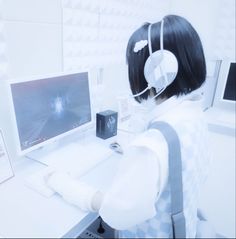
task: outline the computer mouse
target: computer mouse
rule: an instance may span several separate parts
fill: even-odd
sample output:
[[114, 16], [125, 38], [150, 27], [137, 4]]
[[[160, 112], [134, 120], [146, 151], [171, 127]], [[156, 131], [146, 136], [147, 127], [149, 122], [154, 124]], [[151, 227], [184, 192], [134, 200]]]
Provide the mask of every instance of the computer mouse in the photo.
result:
[[110, 144], [110, 148], [115, 152], [121, 154], [123, 154], [123, 150], [120, 144], [116, 142]]

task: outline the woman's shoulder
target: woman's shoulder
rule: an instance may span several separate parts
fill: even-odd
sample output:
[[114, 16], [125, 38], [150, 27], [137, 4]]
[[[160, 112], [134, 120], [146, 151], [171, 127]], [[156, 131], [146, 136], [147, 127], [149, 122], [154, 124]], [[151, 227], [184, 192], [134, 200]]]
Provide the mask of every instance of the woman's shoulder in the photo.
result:
[[165, 114], [164, 114], [160, 117], [156, 118], [155, 121], [163, 121], [168, 123], [176, 130], [179, 135], [193, 133], [197, 132], [204, 131], [207, 129], [207, 125], [204, 113], [202, 107], [202, 102], [200, 101], [196, 101], [186, 100], [181, 103], [170, 110]]
[[191, 123], [202, 121], [204, 121], [204, 114], [201, 101], [197, 101], [185, 100], [178, 105], [171, 109], [156, 120], [162, 120], [168, 122], [173, 125], [185, 124], [188, 122], [193, 122]]

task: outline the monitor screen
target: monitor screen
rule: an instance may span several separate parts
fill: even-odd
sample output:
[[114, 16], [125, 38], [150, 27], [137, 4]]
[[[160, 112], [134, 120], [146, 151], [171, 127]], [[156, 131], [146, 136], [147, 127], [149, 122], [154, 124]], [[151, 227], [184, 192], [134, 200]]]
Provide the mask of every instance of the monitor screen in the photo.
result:
[[225, 90], [224, 92], [223, 99], [229, 100], [236, 101], [236, 64], [235, 62], [230, 64], [229, 70], [226, 82]]
[[23, 151], [35, 146], [40, 145], [44, 142], [61, 135], [76, 129], [90, 122], [91, 122], [91, 109], [88, 76], [87, 71], [82, 73], [77, 73], [35, 80], [16, 83], [11, 83], [10, 87], [12, 95], [14, 109], [19, 141], [20, 143], [20, 150]]
[[236, 102], [236, 92], [235, 88], [236, 80], [235, 75], [236, 67], [235, 69], [236, 63], [230, 59], [225, 59], [220, 61], [220, 65], [218, 77], [216, 82], [216, 86], [214, 98], [214, 102], [213, 106], [218, 108], [222, 108], [224, 110], [228, 112], [235, 112]]

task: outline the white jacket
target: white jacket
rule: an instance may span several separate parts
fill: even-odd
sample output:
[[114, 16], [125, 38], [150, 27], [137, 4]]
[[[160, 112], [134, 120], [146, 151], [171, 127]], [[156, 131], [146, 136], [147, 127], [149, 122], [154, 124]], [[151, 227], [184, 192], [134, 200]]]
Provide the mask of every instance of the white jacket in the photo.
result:
[[[120, 236], [125, 238], [146, 237], [162, 237], [169, 237], [171, 223], [170, 214], [170, 196], [168, 180], [168, 153], [167, 144], [164, 138], [160, 132], [156, 130], [148, 130], [141, 134], [132, 144], [128, 152], [122, 161], [120, 167], [113, 184], [109, 191], [105, 195], [99, 213], [105, 222], [117, 229], [122, 230]], [[177, 132], [180, 139], [183, 169], [184, 209], [186, 220], [187, 234], [187, 238], [191, 238], [195, 237], [196, 231], [198, 196], [201, 184], [205, 179], [207, 174], [209, 162], [207, 140], [207, 129], [202, 110], [200, 100], [188, 99], [173, 97], [156, 107], [152, 113], [152, 120], [166, 121], [174, 127]]]
[[[88, 187], [88, 191], [83, 185], [72, 182], [65, 177], [63, 186], [56, 176], [49, 179], [49, 185], [62, 195], [66, 200], [83, 208], [92, 210], [91, 200], [100, 200], [98, 211], [104, 221], [112, 227], [120, 231], [120, 237], [155, 237], [169, 237], [170, 229], [170, 200], [168, 178], [168, 150], [166, 141], [160, 132], [152, 129], [144, 132], [135, 139], [125, 153], [121, 161], [111, 187], [103, 196], [96, 199], [96, 190]], [[197, 200], [201, 184], [205, 179], [208, 171], [209, 157], [207, 151], [208, 147], [207, 140], [207, 129], [201, 106], [201, 101], [189, 97], [172, 97], [154, 108], [148, 115], [147, 124], [153, 120], [165, 121], [173, 126], [177, 132], [181, 143], [181, 148], [183, 171], [184, 209], [187, 228], [186, 232], [187, 236], [191, 238], [195, 237], [196, 229]], [[85, 188], [79, 191], [79, 186]]]

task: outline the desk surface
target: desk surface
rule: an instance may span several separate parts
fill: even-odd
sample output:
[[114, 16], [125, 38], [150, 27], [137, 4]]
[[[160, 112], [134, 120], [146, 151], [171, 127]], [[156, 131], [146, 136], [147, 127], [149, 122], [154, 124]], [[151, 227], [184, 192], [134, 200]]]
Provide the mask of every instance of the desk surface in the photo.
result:
[[[97, 215], [90, 213], [89, 214], [82, 211], [78, 208], [65, 202], [59, 195], [55, 195], [50, 198], [46, 198], [26, 186], [24, 181], [27, 176], [43, 168], [43, 165], [26, 158], [22, 158], [13, 165], [14, 167], [15, 177], [0, 185], [0, 236], [5, 237], [13, 237], [17, 238], [22, 237], [27, 238], [31, 237], [46, 238], [77, 237], [91, 222], [96, 219]], [[103, 161], [92, 170], [80, 179], [104, 191], [108, 188], [112, 181], [116, 168], [116, 166], [119, 162], [120, 156], [114, 153], [114, 155]]]

